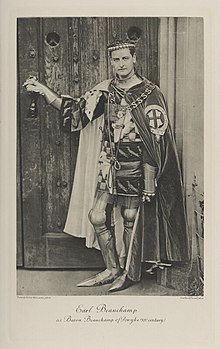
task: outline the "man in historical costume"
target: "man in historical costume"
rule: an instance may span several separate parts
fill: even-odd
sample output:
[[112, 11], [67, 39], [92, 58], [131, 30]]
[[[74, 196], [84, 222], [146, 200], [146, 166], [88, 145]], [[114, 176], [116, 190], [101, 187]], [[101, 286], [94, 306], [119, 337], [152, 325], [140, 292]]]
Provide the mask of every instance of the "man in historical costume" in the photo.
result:
[[[162, 93], [157, 86], [145, 78], [138, 75], [134, 66], [136, 61], [135, 44], [130, 40], [117, 42], [108, 46], [109, 57], [115, 74], [114, 79], [101, 82], [77, 101], [69, 96], [58, 97], [50, 90], [32, 78], [27, 80], [25, 84], [28, 91], [38, 92], [45, 96], [48, 103], [61, 111], [64, 125], [70, 122], [71, 131], [81, 130], [79, 150], [73, 188], [65, 231], [72, 230], [77, 221], [86, 222], [94, 229], [96, 238], [106, 267], [104, 271], [82, 282], [77, 286], [96, 286], [111, 283], [110, 291], [117, 291], [127, 287], [141, 278], [141, 262], [151, 262], [150, 272], [160, 266], [162, 262], [183, 261], [189, 260], [189, 248], [181, 176], [175, 145], [169, 123], [166, 107]], [[119, 249], [116, 244], [120, 235], [116, 215], [120, 208], [123, 224], [123, 248]], [[106, 211], [107, 207], [111, 207], [111, 224], [107, 224], [107, 218]], [[92, 237], [92, 242], [89, 247], [95, 246], [95, 242]]]

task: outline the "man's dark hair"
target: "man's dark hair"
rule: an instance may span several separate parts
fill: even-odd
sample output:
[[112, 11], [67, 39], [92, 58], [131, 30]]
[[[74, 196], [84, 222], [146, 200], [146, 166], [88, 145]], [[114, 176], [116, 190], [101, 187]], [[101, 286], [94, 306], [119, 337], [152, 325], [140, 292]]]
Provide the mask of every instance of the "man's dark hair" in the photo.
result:
[[129, 50], [132, 56], [133, 56], [135, 52], [136, 52], [135, 47], [130, 47]]

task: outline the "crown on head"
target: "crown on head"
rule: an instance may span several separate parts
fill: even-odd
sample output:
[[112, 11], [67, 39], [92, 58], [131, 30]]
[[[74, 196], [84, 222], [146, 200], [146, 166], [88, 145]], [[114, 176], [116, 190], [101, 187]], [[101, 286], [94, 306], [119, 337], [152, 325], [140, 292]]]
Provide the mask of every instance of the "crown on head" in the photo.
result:
[[118, 40], [114, 42], [109, 44], [107, 47], [109, 53], [111, 53], [111, 52], [119, 49], [128, 48], [135, 48], [135, 43], [131, 41], [127, 40]]
[[135, 49], [135, 45], [139, 40], [142, 34], [142, 30], [139, 27], [133, 26], [128, 29], [126, 35], [128, 37], [124, 40], [120, 39], [116, 39], [116, 41], [112, 43], [110, 43], [107, 47], [109, 53], [116, 50], [126, 48], [131, 48]]

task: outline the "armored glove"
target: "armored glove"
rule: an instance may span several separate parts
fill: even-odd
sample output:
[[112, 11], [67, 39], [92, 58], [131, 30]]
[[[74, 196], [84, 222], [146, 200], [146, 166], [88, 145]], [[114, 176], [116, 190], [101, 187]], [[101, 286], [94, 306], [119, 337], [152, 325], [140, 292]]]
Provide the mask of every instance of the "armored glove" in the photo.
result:
[[155, 196], [156, 184], [156, 179], [155, 181], [156, 176], [157, 168], [146, 163], [143, 165], [144, 179], [144, 183], [143, 196], [142, 198], [144, 203], [145, 201], [149, 202], [151, 201], [151, 197]]

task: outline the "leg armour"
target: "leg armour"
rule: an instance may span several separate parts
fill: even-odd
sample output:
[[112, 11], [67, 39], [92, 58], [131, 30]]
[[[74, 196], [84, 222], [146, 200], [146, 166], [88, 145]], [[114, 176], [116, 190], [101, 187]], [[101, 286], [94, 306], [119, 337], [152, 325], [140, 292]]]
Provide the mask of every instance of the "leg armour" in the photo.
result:
[[[138, 234], [136, 233], [133, 240], [131, 252], [131, 258], [128, 270], [127, 270], [129, 279], [133, 281], [138, 281], [140, 280], [141, 272], [141, 241], [139, 231]], [[127, 254], [130, 246], [132, 233], [136, 216], [137, 214], [137, 209], [135, 208], [123, 208], [122, 211], [122, 216], [124, 219], [124, 235], [123, 237], [126, 250], [126, 256]]]
[[111, 271], [113, 275], [118, 274], [119, 270], [120, 270], [119, 261], [115, 245], [115, 242], [113, 237], [110, 231], [107, 229], [106, 224], [106, 215], [104, 210], [99, 210], [95, 208], [90, 211], [89, 216], [90, 221], [92, 224], [95, 230], [103, 258], [107, 269], [111, 270]]
[[137, 213], [137, 209], [135, 208], [123, 208], [121, 213], [124, 220], [124, 231], [123, 238], [125, 246], [126, 253], [127, 253], [129, 248], [131, 237], [132, 232], [136, 215]]

